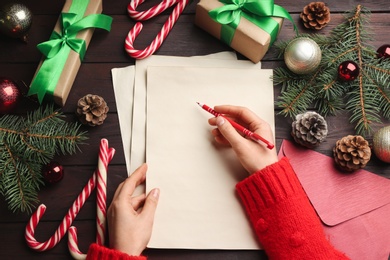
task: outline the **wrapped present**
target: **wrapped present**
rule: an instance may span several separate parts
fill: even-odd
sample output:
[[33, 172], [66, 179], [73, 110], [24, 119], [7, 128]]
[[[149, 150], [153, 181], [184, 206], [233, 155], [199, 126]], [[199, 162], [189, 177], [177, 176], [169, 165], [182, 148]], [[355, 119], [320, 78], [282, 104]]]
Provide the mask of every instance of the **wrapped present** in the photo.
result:
[[259, 62], [263, 57], [275, 40], [282, 25], [284, 17], [294, 23], [288, 12], [283, 8], [274, 4], [273, 0], [202, 0], [197, 4], [196, 11], [195, 24], [215, 37], [219, 39], [255, 63]]
[[38, 44], [38, 49], [43, 53], [44, 57], [40, 63], [31, 83], [28, 95], [36, 95], [41, 104], [44, 98], [49, 98], [59, 105], [64, 106], [91, 39], [95, 28], [99, 28], [109, 31], [111, 28], [112, 18], [101, 14], [102, 10], [102, 0], [66, 0], [62, 12], [48, 41]]

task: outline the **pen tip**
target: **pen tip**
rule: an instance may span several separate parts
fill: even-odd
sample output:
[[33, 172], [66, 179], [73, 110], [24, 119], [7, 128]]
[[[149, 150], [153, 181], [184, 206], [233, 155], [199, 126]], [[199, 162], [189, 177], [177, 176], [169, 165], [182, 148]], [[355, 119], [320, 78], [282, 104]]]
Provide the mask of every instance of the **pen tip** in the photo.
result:
[[198, 105], [202, 107], [204, 105], [200, 104], [202, 103], [196, 102]]

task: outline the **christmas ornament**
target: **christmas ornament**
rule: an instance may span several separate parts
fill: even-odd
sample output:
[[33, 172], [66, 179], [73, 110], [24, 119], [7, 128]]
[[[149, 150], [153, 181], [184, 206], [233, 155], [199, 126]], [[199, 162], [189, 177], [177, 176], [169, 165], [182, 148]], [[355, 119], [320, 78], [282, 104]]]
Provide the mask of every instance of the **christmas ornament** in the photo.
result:
[[338, 68], [338, 76], [340, 80], [345, 81], [351, 81], [355, 80], [358, 76], [360, 71], [358, 66], [355, 62], [351, 61], [345, 61], [341, 63]]
[[0, 7], [0, 32], [12, 38], [20, 38], [27, 43], [27, 33], [31, 27], [32, 21], [32, 13], [24, 4], [12, 2]]
[[107, 116], [109, 109], [105, 100], [101, 97], [97, 95], [88, 94], [78, 100], [77, 108], [76, 113], [81, 123], [92, 126], [102, 125]]
[[46, 182], [51, 184], [59, 182], [61, 180], [62, 180], [64, 173], [63, 166], [57, 162], [56, 161], [52, 161], [44, 166], [42, 170], [42, 174], [44, 179]]
[[300, 17], [302, 20], [303, 24], [306, 28], [311, 29], [319, 30], [321, 29], [329, 23], [330, 19], [330, 11], [328, 7], [322, 2], [311, 2], [310, 4], [306, 5], [300, 15]]
[[386, 44], [381, 46], [377, 49], [377, 57], [380, 58], [389, 58], [390, 56], [390, 44]]
[[374, 134], [373, 139], [373, 150], [376, 156], [381, 160], [385, 162], [390, 163], [390, 126], [387, 126], [380, 129]]
[[78, 145], [87, 139], [86, 133], [79, 130], [81, 125], [68, 122], [63, 119], [64, 115], [59, 110], [55, 110], [53, 106], [41, 107], [36, 110], [21, 116], [8, 114], [0, 117], [0, 147], [4, 148], [0, 150], [0, 167], [1, 171], [0, 186], [0, 193], [8, 204], [9, 210], [29, 213], [39, 200], [38, 197], [38, 191], [44, 180], [42, 173], [43, 166], [50, 162], [54, 155], [61, 153], [64, 155], [69, 154], [74, 154], [78, 149]]
[[371, 157], [371, 150], [368, 143], [362, 136], [356, 135], [348, 135], [337, 141], [335, 146], [333, 149], [333, 153], [336, 165], [341, 169], [345, 171], [351, 172], [359, 169], [364, 168], [369, 161]]
[[297, 74], [309, 74], [315, 71], [318, 67], [321, 61], [321, 50], [317, 43], [313, 40], [306, 37], [299, 37], [292, 40], [287, 46], [284, 53], [284, 59], [285, 63], [289, 69], [293, 72]]
[[313, 111], [310, 111], [303, 114], [297, 114], [296, 119], [292, 124], [292, 131], [291, 133], [295, 141], [299, 144], [308, 148], [313, 148], [318, 145], [325, 140], [328, 132], [327, 124], [325, 120], [322, 116], [317, 113]]
[[[386, 59], [378, 60], [375, 54], [376, 50], [371, 47], [369, 40], [371, 36], [372, 28], [366, 28], [369, 20], [367, 16], [371, 15], [371, 11], [361, 5], [357, 6], [345, 15], [345, 20], [331, 31], [328, 35], [313, 34], [307, 35], [320, 45], [322, 52], [321, 64], [314, 73], [307, 75], [298, 75], [282, 66], [275, 68], [272, 79], [274, 84], [282, 86], [281, 92], [276, 101], [276, 107], [280, 109], [280, 114], [293, 118], [297, 115], [311, 109], [315, 110], [323, 116], [334, 115], [338, 112], [345, 110], [349, 115], [349, 123], [354, 125], [355, 134], [365, 136], [372, 136], [372, 126], [380, 123], [384, 120], [390, 120], [390, 105], [388, 91], [390, 84], [390, 60]], [[360, 70], [355, 81], [349, 82], [344, 82], [338, 78], [338, 68], [341, 63], [350, 60], [356, 61]], [[284, 54], [286, 47], [290, 41], [279, 41], [274, 44], [280, 57]], [[357, 61], [362, 61], [362, 67]]]
[[0, 113], [3, 114], [9, 113], [13, 111], [21, 97], [21, 93], [18, 87], [14, 81], [10, 79], [6, 78], [0, 78]]

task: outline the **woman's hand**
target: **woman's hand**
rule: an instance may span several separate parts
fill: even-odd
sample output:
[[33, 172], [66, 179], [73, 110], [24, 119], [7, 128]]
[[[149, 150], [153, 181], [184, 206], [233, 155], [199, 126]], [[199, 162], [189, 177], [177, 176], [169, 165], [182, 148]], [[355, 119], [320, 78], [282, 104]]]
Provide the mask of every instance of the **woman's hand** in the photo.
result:
[[146, 177], [147, 165], [143, 163], [134, 173], [118, 186], [111, 204], [108, 210], [108, 226], [110, 247], [133, 256], [139, 256], [146, 247], [151, 237], [155, 211], [158, 203], [159, 193], [159, 189], [153, 189], [148, 195], [142, 194], [138, 196], [132, 197], [135, 188], [141, 183], [145, 181]]
[[266, 147], [266, 145], [260, 144], [253, 141], [242, 136], [224, 117], [231, 119], [242, 125], [251, 131], [256, 133], [263, 137], [267, 140], [272, 142], [274, 140], [272, 132], [269, 124], [260, 118], [247, 108], [243, 107], [226, 105], [222, 106], [215, 106], [214, 110], [219, 113], [224, 115], [223, 117], [209, 118], [209, 124], [213, 126], [217, 126], [217, 128], [213, 129], [212, 133], [218, 143], [231, 145], [243, 167], [251, 174], [265, 167], [278, 161], [275, 147], [271, 150]]

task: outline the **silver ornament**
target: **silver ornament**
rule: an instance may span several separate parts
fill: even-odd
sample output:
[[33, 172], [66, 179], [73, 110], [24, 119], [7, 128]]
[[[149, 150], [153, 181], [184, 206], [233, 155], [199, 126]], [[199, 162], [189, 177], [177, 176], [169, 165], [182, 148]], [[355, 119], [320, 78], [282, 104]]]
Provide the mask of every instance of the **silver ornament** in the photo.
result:
[[375, 154], [381, 161], [385, 162], [390, 163], [390, 125], [380, 129], [374, 134], [373, 139], [373, 150]]
[[287, 46], [284, 53], [284, 57], [285, 63], [289, 69], [293, 72], [297, 74], [308, 74], [314, 72], [318, 67], [321, 61], [322, 54], [321, 50], [318, 45], [315, 41], [309, 38], [305, 37], [299, 37], [292, 40]]
[[26, 42], [27, 40], [27, 33], [31, 27], [32, 21], [32, 14], [30, 10], [24, 5], [19, 3], [12, 2], [0, 7], [0, 32], [12, 38], [20, 38]]

